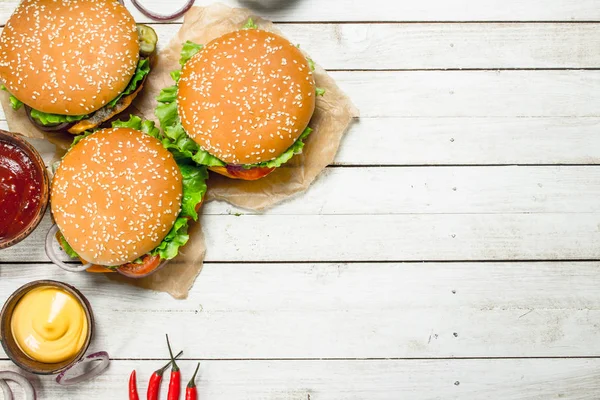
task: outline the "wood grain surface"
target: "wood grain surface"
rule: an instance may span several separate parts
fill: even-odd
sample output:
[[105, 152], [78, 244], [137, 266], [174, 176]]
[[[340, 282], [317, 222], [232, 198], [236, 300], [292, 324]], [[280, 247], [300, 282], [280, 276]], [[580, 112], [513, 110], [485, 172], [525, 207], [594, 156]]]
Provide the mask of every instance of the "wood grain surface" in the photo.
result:
[[[596, 400], [600, 398], [600, 169], [600, 0], [426, 0], [415, 2], [380, 0], [272, 0], [274, 7], [256, 6], [269, 0], [224, 0], [229, 6], [253, 6], [256, 14], [271, 19], [333, 76], [361, 110], [361, 118], [349, 131], [336, 158], [307, 192], [260, 214], [217, 202], [204, 205], [202, 222], [208, 249], [203, 269], [187, 300], [177, 301], [166, 295], [112, 282], [100, 275], [67, 273], [50, 264], [41, 246], [51, 222], [48, 214], [34, 234], [19, 245], [0, 251], [0, 303], [21, 285], [36, 279], [55, 279], [76, 285], [90, 299], [98, 322], [92, 350], [107, 350], [113, 359], [105, 376], [65, 390], [48, 377], [34, 378], [40, 399], [89, 399], [126, 398], [128, 375], [136, 368], [143, 399], [149, 375], [167, 359], [163, 333], [169, 333], [177, 347], [184, 350], [183, 379], [187, 381], [197, 361], [201, 361], [199, 389], [201, 399], [384, 400], [482, 399], [533, 400]], [[178, 30], [180, 20], [153, 25], [163, 47]], [[165, 12], [185, 1], [146, 0], [148, 7]], [[0, 1], [0, 25], [9, 17], [18, 0]], [[17, 370], [1, 350], [0, 369]], [[149, 22], [127, 0], [126, 4], [139, 22]], [[7, 128], [4, 113], [0, 110], [0, 128]]]

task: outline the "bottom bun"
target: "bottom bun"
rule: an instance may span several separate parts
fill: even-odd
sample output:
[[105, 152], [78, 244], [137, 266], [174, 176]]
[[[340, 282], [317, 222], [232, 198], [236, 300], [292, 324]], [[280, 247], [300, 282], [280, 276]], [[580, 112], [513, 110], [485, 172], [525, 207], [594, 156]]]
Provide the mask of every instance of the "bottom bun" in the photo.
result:
[[233, 179], [247, 180], [250, 181], [257, 180], [264, 177], [268, 175], [275, 170], [275, 168], [259, 167], [252, 168], [250, 169], [246, 169], [240, 166], [231, 166], [229, 165], [225, 167], [209, 167], [209, 170], [220, 174]]
[[[108, 268], [103, 266], [97, 265], [92, 265], [91, 267], [86, 270], [86, 272], [93, 273], [113, 273], [117, 272], [116, 270]], [[83, 261], [81, 262], [84, 264], [85, 264]]]

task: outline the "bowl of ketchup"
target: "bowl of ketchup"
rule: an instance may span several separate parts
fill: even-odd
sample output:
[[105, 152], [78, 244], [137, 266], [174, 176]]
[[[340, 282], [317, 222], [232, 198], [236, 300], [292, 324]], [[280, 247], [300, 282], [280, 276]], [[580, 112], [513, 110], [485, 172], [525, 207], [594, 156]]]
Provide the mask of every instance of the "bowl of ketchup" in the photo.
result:
[[48, 204], [49, 192], [49, 180], [43, 159], [34, 147], [18, 135], [0, 129], [0, 249], [9, 247], [19, 242], [25, 238], [36, 228], [43, 217]]

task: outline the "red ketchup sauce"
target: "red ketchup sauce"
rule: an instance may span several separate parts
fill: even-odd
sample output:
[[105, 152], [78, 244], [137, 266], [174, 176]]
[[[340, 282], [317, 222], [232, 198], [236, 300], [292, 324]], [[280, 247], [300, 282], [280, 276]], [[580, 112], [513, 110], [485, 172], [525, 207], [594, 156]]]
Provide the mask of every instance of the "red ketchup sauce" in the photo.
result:
[[35, 164], [24, 150], [13, 144], [0, 139], [0, 240], [13, 238], [26, 229], [38, 214], [41, 202], [41, 194], [43, 186], [43, 177], [39, 167]]

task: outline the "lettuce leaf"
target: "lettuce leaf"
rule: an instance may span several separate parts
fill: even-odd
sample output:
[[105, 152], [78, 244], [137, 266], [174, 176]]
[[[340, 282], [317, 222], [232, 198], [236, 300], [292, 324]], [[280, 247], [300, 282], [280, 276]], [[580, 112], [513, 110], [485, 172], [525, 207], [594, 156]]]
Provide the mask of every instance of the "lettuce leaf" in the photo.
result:
[[179, 62], [181, 66], [185, 65], [193, 56], [203, 49], [203, 45], [194, 43], [188, 40], [183, 45], [181, 52], [181, 56]]
[[160, 134], [160, 130], [156, 127], [153, 121], [149, 120], [143, 120], [139, 117], [131, 114], [129, 120], [125, 121], [119, 120], [112, 122], [111, 126], [114, 128], [129, 128], [140, 131], [156, 138]]
[[11, 106], [14, 110], [18, 110], [25, 104], [19, 100], [9, 92], [5, 85], [0, 85], [0, 90], [6, 91], [9, 95], [9, 100], [11, 104]]
[[[314, 72], [316, 68], [316, 64], [315, 63], [311, 58], [307, 57], [306, 59], [307, 59], [310, 69]], [[324, 96], [325, 92], [326, 94], [326, 89], [322, 88], [316, 87], [316, 96]]]
[[[177, 86], [175, 85], [162, 89], [157, 99], [158, 104], [155, 113], [163, 130], [162, 137], [159, 137], [165, 147], [171, 151], [177, 160], [190, 159], [200, 165], [213, 166], [224, 166], [227, 164], [213, 156], [204, 150], [187, 135], [180, 121], [177, 110]], [[185, 57], [182, 52], [182, 59]]]
[[114, 99], [105, 106], [113, 108], [119, 101], [123, 97], [133, 93], [137, 88], [139, 84], [150, 71], [150, 63], [148, 58], [140, 58], [134, 75], [125, 90]]
[[205, 182], [208, 178], [208, 174], [206, 168], [191, 164], [178, 164], [183, 178], [183, 196], [180, 217], [188, 217], [196, 221], [198, 220], [198, 214], [196, 210], [197, 206], [201, 203], [207, 189], [207, 186]]
[[18, 110], [25, 104], [19, 100], [14, 96], [11, 93], [9, 97], [9, 98], [11, 105], [11, 106], [14, 110]]
[[72, 258], [79, 258], [78, 254], [73, 249], [66, 240], [60, 231], [59, 231], [58, 235], [58, 239], [61, 246], [67, 255]]
[[309, 136], [313, 129], [309, 127], [307, 127], [293, 145], [286, 150], [286, 151], [276, 158], [272, 160], [255, 164], [251, 164], [243, 165], [244, 169], [249, 169], [257, 167], [277, 168], [289, 161], [293, 156], [302, 153], [302, 150], [305, 144], [304, 139]]
[[88, 115], [69, 115], [53, 114], [45, 113], [35, 109], [31, 109], [30, 113], [32, 117], [39, 121], [41, 124], [46, 126], [51, 125], [57, 125], [63, 123], [67, 123], [79, 121], [83, 119], [88, 117]]
[[178, 253], [180, 247], [185, 245], [189, 239], [188, 230], [188, 220], [185, 218], [177, 218], [173, 227], [160, 244], [160, 245], [150, 252], [151, 255], [159, 255], [161, 259], [165, 259], [169, 260], [175, 257]]
[[82, 134], [75, 137], [69, 148], [69, 150], [71, 149], [78, 143], [83, 139], [88, 136], [94, 133], [94, 131], [87, 131], [83, 133]]
[[258, 29], [258, 27], [254, 22], [252, 18], [249, 18], [245, 24], [242, 28], [243, 29]]

